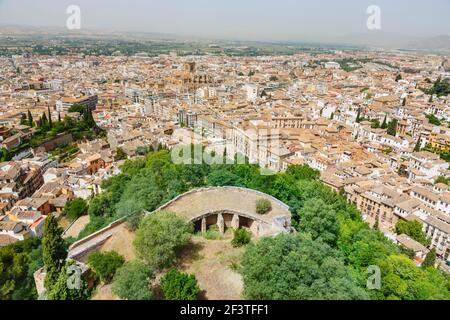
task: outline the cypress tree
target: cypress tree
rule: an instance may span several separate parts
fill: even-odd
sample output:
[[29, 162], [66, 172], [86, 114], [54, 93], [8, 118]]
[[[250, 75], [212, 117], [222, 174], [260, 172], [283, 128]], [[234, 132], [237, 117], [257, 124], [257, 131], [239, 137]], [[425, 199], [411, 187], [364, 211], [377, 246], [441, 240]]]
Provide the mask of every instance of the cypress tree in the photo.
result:
[[419, 138], [414, 149], [415, 152], [419, 152], [421, 149], [421, 137], [419, 137]]
[[49, 128], [52, 128], [53, 124], [52, 123], [52, 117], [49, 106], [48, 109], [48, 118]]
[[61, 122], [61, 115], [59, 111], [58, 114], [58, 122]]
[[378, 217], [377, 217], [373, 227], [374, 230], [379, 230], [379, 221]]
[[44, 111], [41, 118], [42, 118], [42, 127], [46, 127], [48, 123], [47, 117]]
[[356, 122], [359, 123], [361, 122], [361, 117], [360, 119], [361, 113], [361, 108], [359, 108], [358, 111], [356, 119]]
[[387, 130], [387, 134], [391, 135], [392, 136], [396, 136], [398, 121], [397, 119], [393, 119], [389, 124]]
[[42, 241], [42, 254], [46, 275], [44, 283], [46, 290], [50, 290], [57, 281], [62, 268], [64, 266], [67, 253], [65, 242], [62, 237], [63, 230], [58, 225], [56, 218], [50, 213], [45, 220], [43, 240]]
[[66, 301], [75, 300], [89, 300], [90, 294], [87, 283], [83, 276], [79, 279], [79, 288], [69, 288], [68, 283], [75, 274], [70, 272], [71, 271], [70, 267], [75, 263], [72, 261], [64, 264], [60, 273], [57, 280], [52, 288], [46, 294], [47, 300], [62, 300]]
[[31, 114], [30, 110], [28, 110], [28, 125], [31, 127], [33, 127], [33, 118]]
[[382, 129], [387, 129], [387, 115], [385, 115], [383, 122], [381, 126]]

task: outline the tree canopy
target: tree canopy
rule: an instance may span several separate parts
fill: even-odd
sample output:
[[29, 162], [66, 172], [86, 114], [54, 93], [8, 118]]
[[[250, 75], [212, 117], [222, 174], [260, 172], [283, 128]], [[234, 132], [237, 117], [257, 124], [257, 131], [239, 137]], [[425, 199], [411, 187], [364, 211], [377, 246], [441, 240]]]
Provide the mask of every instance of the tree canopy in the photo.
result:
[[42, 244], [43, 250], [43, 260], [46, 272], [45, 283], [45, 288], [49, 291], [56, 282], [63, 267], [67, 256], [67, 250], [66, 245], [62, 237], [63, 230], [58, 225], [56, 218], [51, 214], [49, 214], [45, 221]]
[[149, 300], [153, 299], [153, 293], [150, 288], [150, 281], [153, 279], [154, 275], [153, 271], [141, 261], [126, 262], [122, 267], [118, 269], [113, 281], [112, 288], [113, 293], [121, 298], [131, 300]]
[[88, 212], [88, 205], [84, 199], [80, 198], [77, 198], [73, 200], [68, 202], [67, 202], [64, 208], [63, 213], [65, 215], [71, 220], [75, 220]]
[[200, 292], [195, 276], [180, 272], [174, 269], [172, 269], [162, 277], [161, 282], [161, 288], [163, 292], [165, 300], [196, 300]]
[[102, 282], [107, 283], [111, 281], [115, 274], [117, 269], [123, 265], [125, 261], [123, 257], [113, 250], [109, 252], [95, 252], [89, 255], [87, 263], [92, 269], [99, 277]]
[[247, 299], [290, 300], [325, 299], [339, 300], [344, 299], [368, 299], [368, 295], [362, 288], [358, 287], [358, 283], [350, 271], [344, 264], [343, 258], [338, 252], [319, 240], [314, 241], [310, 236], [300, 234], [294, 235], [284, 234], [273, 238], [264, 238], [254, 244], [248, 246], [242, 261], [242, 272], [244, 280], [244, 295]]
[[182, 246], [188, 243], [193, 232], [193, 225], [182, 218], [177, 217], [175, 213], [161, 211], [153, 214], [143, 219], [136, 233], [136, 237], [134, 241], [134, 246], [139, 257], [148, 265], [158, 270], [169, 266], [176, 260], [176, 250]]
[[[368, 266], [380, 266], [384, 277], [395, 278], [392, 269], [381, 267], [380, 261], [401, 257], [411, 260], [410, 253], [393, 243], [377, 230], [372, 230], [362, 219], [361, 214], [354, 205], [349, 204], [343, 195], [333, 191], [318, 180], [319, 173], [306, 166], [289, 166], [286, 172], [262, 176], [259, 166], [250, 164], [212, 165], [177, 165], [172, 162], [168, 149], [151, 152], [143, 159], [126, 161], [122, 168], [122, 173], [104, 182], [102, 186], [105, 192], [92, 199], [89, 210], [92, 219], [84, 234], [95, 231], [120, 217], [136, 212], [137, 217], [142, 216], [142, 210], [152, 211], [173, 198], [193, 188], [221, 185], [240, 186], [263, 192], [275, 197], [288, 205], [292, 214], [292, 224], [300, 235], [285, 235], [283, 240], [263, 239], [247, 246], [242, 265], [244, 271], [244, 284], [247, 297], [256, 298], [293, 298], [320, 299], [333, 298], [357, 299], [361, 298], [382, 299], [392, 298], [407, 299], [412, 295], [393, 295], [387, 290], [367, 290], [366, 286]], [[170, 223], [158, 222], [154, 226], [143, 222], [137, 233], [142, 232], [139, 254], [147, 263], [156, 264], [158, 268], [171, 265], [175, 258], [175, 248], [180, 242], [171, 238], [186, 226], [184, 221], [178, 228], [169, 228]], [[416, 269], [420, 269], [416, 291], [423, 293], [411, 297], [439, 298], [448, 295], [448, 277], [434, 268], [418, 268], [413, 265]], [[273, 263], [259, 264], [260, 255], [274, 252], [275, 248], [282, 252], [274, 254]], [[308, 277], [295, 288], [295, 281], [309, 264], [315, 273], [311, 275], [305, 271]], [[330, 252], [320, 258], [331, 257], [324, 266], [316, 257], [315, 252]], [[333, 282], [333, 290], [326, 294], [319, 284]], [[283, 245], [259, 247], [266, 241], [281, 241]], [[318, 250], [309, 250], [296, 248], [304, 241]], [[408, 278], [408, 269], [398, 271], [401, 279]], [[344, 278], [339, 280], [328, 274], [329, 269]], [[435, 292], [428, 287], [441, 288]], [[280, 281], [284, 274], [287, 280]], [[141, 221], [149, 221], [150, 216]], [[297, 250], [303, 250], [300, 256]], [[339, 290], [341, 285], [345, 290]]]

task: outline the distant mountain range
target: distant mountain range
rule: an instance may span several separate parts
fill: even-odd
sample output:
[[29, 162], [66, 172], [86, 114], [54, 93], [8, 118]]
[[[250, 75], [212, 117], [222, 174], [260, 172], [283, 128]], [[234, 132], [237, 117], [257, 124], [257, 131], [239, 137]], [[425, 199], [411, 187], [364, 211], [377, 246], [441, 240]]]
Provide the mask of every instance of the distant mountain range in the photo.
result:
[[[317, 41], [309, 39], [294, 41], [300, 43], [310, 43], [336, 45], [347, 45], [372, 48], [401, 49], [412, 50], [441, 51], [450, 51], [450, 35], [441, 35], [433, 37], [429, 37], [407, 36], [399, 34], [394, 34], [382, 32], [371, 32], [363, 34], [354, 34], [338, 37], [331, 37]], [[58, 27], [42, 27], [20, 26], [0, 26], [0, 36], [11, 36], [24, 37], [43, 36], [47, 37], [56, 36], [97, 38], [115, 38], [135, 40], [193, 40], [197, 41], [202, 40], [206, 41], [221, 40], [215, 39], [192, 36], [181, 36], [161, 33], [141, 32], [134, 32], [107, 30], [91, 30], [85, 29], [70, 31], [64, 28]], [[222, 39], [225, 41], [233, 41], [233, 39]], [[252, 42], [246, 40], [242, 42]], [[265, 42], [260, 40], [256, 42]]]

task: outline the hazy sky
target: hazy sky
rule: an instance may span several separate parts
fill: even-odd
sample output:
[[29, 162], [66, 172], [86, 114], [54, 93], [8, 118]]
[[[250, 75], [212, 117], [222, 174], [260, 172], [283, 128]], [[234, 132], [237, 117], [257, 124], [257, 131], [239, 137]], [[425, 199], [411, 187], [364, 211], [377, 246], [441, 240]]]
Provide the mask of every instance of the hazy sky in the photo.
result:
[[93, 29], [105, 29], [121, 31], [139, 31], [208, 37], [275, 40], [329, 40], [335, 37], [369, 32], [366, 26], [367, 15], [366, 8], [373, 3], [381, 8], [382, 32], [401, 34], [412, 36], [432, 36], [450, 34], [450, 0], [316, 0], [312, 1], [298, 0], [0, 0], [0, 25], [10, 24], [21, 25], [56, 26], [64, 27], [67, 19], [66, 8], [71, 4], [79, 5], [82, 13], [82, 28]]

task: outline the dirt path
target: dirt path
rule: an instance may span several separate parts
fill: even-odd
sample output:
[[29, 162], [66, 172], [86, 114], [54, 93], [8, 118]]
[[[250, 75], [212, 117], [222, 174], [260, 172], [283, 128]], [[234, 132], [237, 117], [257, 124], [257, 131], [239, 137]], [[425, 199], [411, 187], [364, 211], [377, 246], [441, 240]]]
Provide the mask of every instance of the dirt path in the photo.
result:
[[77, 238], [79, 234], [89, 222], [90, 220], [89, 214], [84, 216], [82, 216], [75, 221], [70, 227], [64, 235], [64, 238], [68, 238], [70, 237]]

